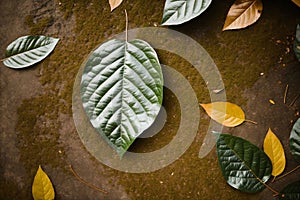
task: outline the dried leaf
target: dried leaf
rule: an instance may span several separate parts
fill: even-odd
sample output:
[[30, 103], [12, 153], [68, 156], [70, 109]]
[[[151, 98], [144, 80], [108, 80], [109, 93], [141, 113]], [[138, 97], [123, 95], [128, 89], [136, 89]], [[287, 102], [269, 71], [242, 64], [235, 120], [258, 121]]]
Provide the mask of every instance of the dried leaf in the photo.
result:
[[292, 0], [293, 4], [294, 2], [299, 8], [300, 6], [300, 0]]
[[50, 180], [46, 173], [42, 170], [42, 169], [40, 165], [35, 176], [34, 181], [32, 187], [32, 193], [34, 200], [53, 200], [55, 197], [54, 189]]
[[116, 8], [121, 4], [123, 0], [109, 0], [110, 8], [111, 6], [111, 11], [112, 11]]
[[268, 132], [264, 140], [264, 151], [268, 156], [270, 159], [272, 163], [273, 168], [272, 171], [272, 175], [276, 177], [277, 176], [281, 174], [284, 170], [285, 169], [286, 161], [284, 150], [282, 145], [280, 141], [270, 128], [269, 128]]
[[235, 104], [227, 102], [212, 102], [214, 103], [204, 104], [200, 104], [211, 118], [221, 124], [228, 127], [234, 127], [239, 125], [245, 121], [245, 115], [243, 111], [240, 107]]
[[223, 31], [225, 30], [238, 29], [244, 28], [256, 22], [259, 18], [263, 9], [263, 5], [261, 0], [236, 0], [234, 4], [231, 7], [228, 13], [224, 24]]

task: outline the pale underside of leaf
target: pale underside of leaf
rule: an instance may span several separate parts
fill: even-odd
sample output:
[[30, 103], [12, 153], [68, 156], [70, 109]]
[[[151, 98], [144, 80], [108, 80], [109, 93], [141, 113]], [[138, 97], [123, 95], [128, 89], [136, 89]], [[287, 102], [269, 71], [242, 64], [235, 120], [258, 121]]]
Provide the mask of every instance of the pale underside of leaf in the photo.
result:
[[261, 0], [237, 0], [231, 7], [227, 15], [223, 28], [223, 30], [238, 29], [244, 28], [254, 23], [258, 20], [261, 15], [262, 9], [263, 9], [263, 5]]
[[39, 62], [47, 57], [54, 49], [59, 40], [58, 38], [53, 38], [45, 36], [24, 36], [19, 38], [10, 44], [7, 48], [6, 53], [6, 57], [3, 62], [7, 67], [18, 69], [19, 68], [23, 68], [28, 67]]
[[289, 140], [290, 147], [290, 151], [295, 160], [299, 163], [300, 163], [300, 117], [295, 123], [292, 129]]
[[112, 11], [116, 8], [121, 4], [123, 0], [109, 0], [109, 2], [111, 10]]
[[245, 121], [245, 115], [242, 109], [238, 106], [232, 103], [228, 102], [212, 102], [214, 103], [204, 104], [200, 104], [211, 118], [221, 124], [228, 127], [234, 127], [239, 125]]
[[156, 53], [149, 44], [141, 40], [135, 40], [128, 42], [114, 39], [103, 44], [92, 53], [86, 64], [81, 83], [81, 95], [84, 109], [89, 117], [92, 124], [97, 130], [116, 151], [122, 156], [137, 137], [152, 124], [160, 109], [162, 102], [162, 93], [163, 81], [161, 69]]
[[269, 129], [267, 134], [264, 140], [264, 152], [267, 154], [271, 161], [273, 166], [272, 173], [273, 176], [277, 176], [281, 174], [284, 170], [285, 169], [286, 161], [284, 150], [282, 145], [280, 141], [277, 137], [272, 131], [273, 130]]
[[163, 14], [162, 25], [176, 25], [181, 24], [190, 20], [198, 16], [207, 9], [210, 4], [212, 0], [166, 0], [164, 9]]
[[245, 192], [254, 193], [258, 192], [264, 189], [266, 187], [261, 182], [265, 182], [269, 179], [271, 174], [272, 168], [271, 162], [267, 156], [264, 152], [254, 145], [247, 141], [241, 138], [225, 134], [221, 134], [217, 141], [217, 150], [219, 163], [221, 167], [223, 175], [226, 180], [228, 184], [235, 188]]
[[54, 189], [50, 180], [46, 173], [42, 170], [41, 166], [39, 166], [37, 173], [36, 173], [32, 187], [32, 193], [34, 200], [53, 200], [55, 197]]

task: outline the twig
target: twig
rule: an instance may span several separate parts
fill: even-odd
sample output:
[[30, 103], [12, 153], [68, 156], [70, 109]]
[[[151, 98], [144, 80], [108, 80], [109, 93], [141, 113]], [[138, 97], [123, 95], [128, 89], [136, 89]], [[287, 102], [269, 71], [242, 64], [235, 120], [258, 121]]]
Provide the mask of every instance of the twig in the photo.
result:
[[300, 165], [296, 166], [295, 168], [281, 176], [276, 179], [278, 180], [290, 174], [300, 168]]
[[294, 102], [295, 103], [299, 96], [299, 95], [298, 93], [292, 102], [291, 102], [289, 106], [291, 106], [289, 107], [293, 106]]
[[247, 119], [245, 119], [245, 122], [248, 122], [254, 124], [259, 124], [257, 122]]
[[71, 165], [69, 165], [70, 169], [70, 170], [79, 181], [91, 188], [100, 192], [105, 193], [103, 194], [108, 194], [108, 192], [102, 189], [97, 187], [81, 178], [74, 170]]
[[284, 97], [283, 102], [284, 100], [284, 104], [286, 104], [286, 99], [289, 85], [287, 83], [285, 90]]
[[126, 9], [125, 10], [126, 23], [125, 34], [126, 34], [125, 37], [127, 43], [128, 41], [128, 17]]

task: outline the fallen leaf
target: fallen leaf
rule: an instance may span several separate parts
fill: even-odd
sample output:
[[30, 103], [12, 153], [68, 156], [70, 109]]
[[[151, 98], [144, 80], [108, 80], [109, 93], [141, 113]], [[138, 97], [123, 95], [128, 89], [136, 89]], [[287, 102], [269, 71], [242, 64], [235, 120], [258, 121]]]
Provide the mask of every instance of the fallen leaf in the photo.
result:
[[284, 188], [280, 193], [282, 195], [279, 195], [279, 200], [299, 200], [300, 198], [300, 182], [298, 179], [298, 181], [291, 183]]
[[164, 25], [176, 25], [184, 23], [198, 16], [206, 10], [209, 6], [212, 1], [213, 0], [166, 0], [165, 3], [162, 20], [161, 24]]
[[293, 4], [294, 2], [299, 8], [300, 6], [300, 0], [292, 0]]
[[32, 193], [34, 200], [53, 200], [55, 197], [54, 189], [50, 180], [46, 173], [42, 170], [42, 169], [40, 165], [35, 176], [34, 181], [32, 187]]
[[116, 8], [121, 4], [123, 0], [109, 0], [110, 8], [111, 6], [111, 11], [112, 11]]
[[229, 10], [224, 24], [223, 31], [225, 30], [238, 29], [244, 28], [256, 22], [259, 18], [263, 9], [263, 5], [261, 0], [236, 0]]
[[275, 177], [279, 175], [284, 171], [286, 163], [286, 160], [284, 150], [282, 145], [280, 141], [277, 136], [273, 133], [271, 129], [269, 127], [269, 129], [266, 136], [265, 135], [264, 144], [264, 151], [268, 156], [270, 159], [272, 163], [273, 168], [272, 171], [272, 175]]
[[228, 127], [234, 127], [239, 125], [245, 121], [245, 115], [243, 111], [238, 105], [228, 102], [212, 102], [214, 103], [204, 104], [200, 104], [211, 118], [221, 124]]
[[294, 124], [292, 130], [290, 134], [289, 142], [290, 148], [290, 152], [295, 160], [299, 163], [300, 163], [300, 118], [298, 118], [298, 119]]
[[267, 182], [271, 175], [272, 168], [272, 164], [270, 160], [266, 154], [259, 148], [245, 139], [227, 134], [220, 134], [217, 140], [216, 146], [217, 150], [219, 165], [221, 168], [222, 174], [225, 179], [230, 186], [244, 192], [252, 193], [256, 193], [262, 191], [266, 186], [265, 182]]
[[300, 63], [300, 24], [298, 24], [296, 30], [295, 40], [293, 46], [294, 51], [297, 58]]

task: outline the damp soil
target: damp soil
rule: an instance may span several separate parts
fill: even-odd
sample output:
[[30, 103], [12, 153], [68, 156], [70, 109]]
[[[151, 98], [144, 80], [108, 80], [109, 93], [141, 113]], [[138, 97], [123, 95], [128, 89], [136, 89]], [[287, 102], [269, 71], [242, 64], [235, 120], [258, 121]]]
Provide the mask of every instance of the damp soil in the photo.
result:
[[[128, 10], [129, 28], [146, 27], [154, 27], [161, 22], [164, 0], [148, 1], [125, 1], [111, 14], [107, 1], [91, 0], [21, 0], [1, 0], [0, 5], [0, 55], [4, 58], [6, 46], [18, 37], [30, 34], [41, 34], [61, 38], [53, 53], [42, 62], [27, 69], [17, 70], [9, 69], [0, 63], [0, 139], [1, 146], [0, 183], [0, 199], [32, 199], [31, 186], [37, 168], [40, 164], [53, 182], [57, 199], [200, 199], [274, 199], [271, 192], [267, 189], [257, 194], [248, 194], [240, 192], [227, 185], [222, 176], [218, 164], [215, 149], [202, 159], [198, 157], [199, 149], [208, 130], [209, 119], [201, 108], [200, 113], [201, 118], [194, 142], [180, 158], [165, 168], [150, 173], [134, 174], [118, 171], [105, 166], [90, 154], [81, 141], [76, 130], [72, 116], [72, 98], [73, 86], [78, 70], [90, 52], [97, 46], [114, 35], [124, 31], [125, 25], [124, 9]], [[266, 132], [270, 126], [281, 140], [285, 148], [288, 161], [286, 172], [297, 165], [289, 154], [288, 139], [292, 125], [299, 116], [300, 100], [297, 96], [300, 92], [300, 65], [293, 53], [292, 46], [294, 39], [296, 25], [300, 22], [300, 9], [291, 2], [282, 0], [264, 1], [264, 9], [261, 17], [256, 24], [242, 30], [222, 32], [222, 27], [228, 10], [234, 1], [213, 1], [211, 6], [200, 16], [183, 25], [168, 27], [189, 36], [201, 44], [213, 59], [219, 70], [225, 85], [227, 100], [236, 103], [244, 109], [247, 118], [257, 122], [257, 124], [245, 123], [235, 128], [224, 128], [224, 132], [243, 137], [261, 147]], [[138, 152], [153, 151], [167, 144], [175, 134], [180, 120], [180, 107], [176, 98], [172, 92], [166, 89], [163, 104], [168, 114], [166, 125], [155, 137], [148, 139], [138, 139], [130, 151]], [[210, 97], [205, 82], [195, 69], [185, 60], [168, 52], [157, 50], [161, 62], [176, 69], [188, 80], [196, 94], [199, 103], [209, 103]], [[300, 175], [298, 171], [285, 178], [269, 184], [277, 190], [281, 190], [283, 186], [297, 179]], [[80, 182], [71, 172], [70, 165], [83, 178], [90, 183], [107, 191], [106, 195]], [[286, 85], [289, 85], [285, 104], [283, 101]], [[269, 102], [270, 98], [274, 101], [274, 105]]]

